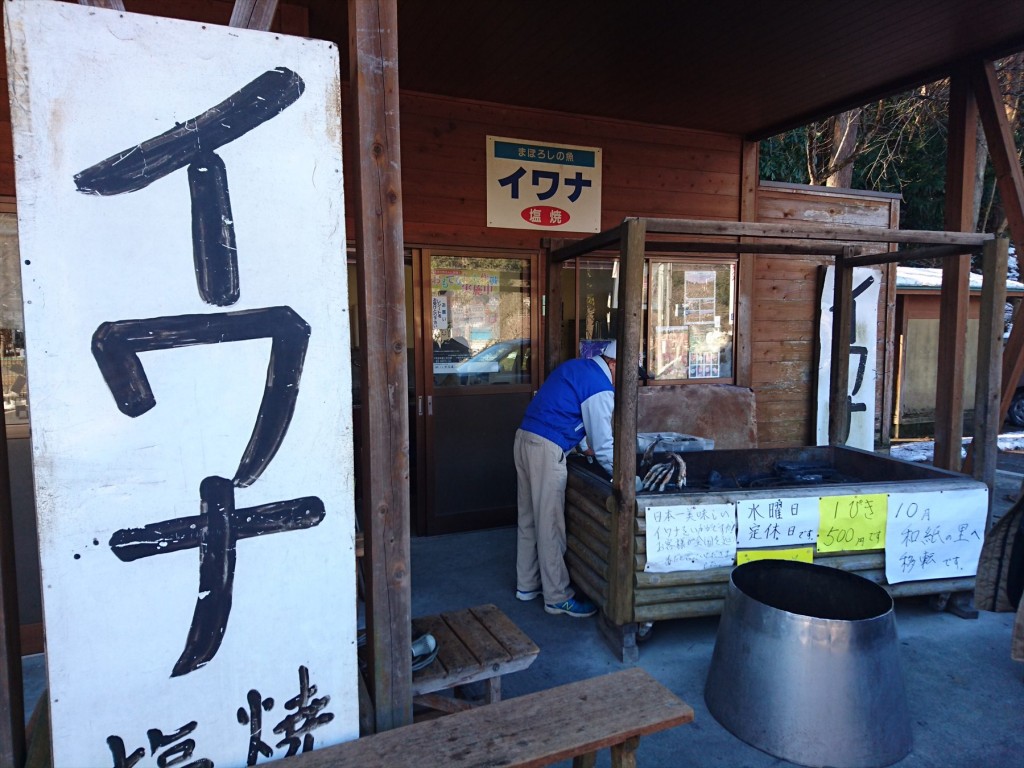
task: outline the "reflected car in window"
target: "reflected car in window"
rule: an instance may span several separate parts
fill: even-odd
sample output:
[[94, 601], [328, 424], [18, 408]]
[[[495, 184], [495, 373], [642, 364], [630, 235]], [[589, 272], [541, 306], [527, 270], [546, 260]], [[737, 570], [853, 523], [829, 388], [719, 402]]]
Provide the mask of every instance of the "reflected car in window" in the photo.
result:
[[467, 385], [500, 384], [517, 384], [530, 382], [530, 361], [531, 341], [525, 337], [496, 342], [456, 366], [455, 370], [460, 384]]

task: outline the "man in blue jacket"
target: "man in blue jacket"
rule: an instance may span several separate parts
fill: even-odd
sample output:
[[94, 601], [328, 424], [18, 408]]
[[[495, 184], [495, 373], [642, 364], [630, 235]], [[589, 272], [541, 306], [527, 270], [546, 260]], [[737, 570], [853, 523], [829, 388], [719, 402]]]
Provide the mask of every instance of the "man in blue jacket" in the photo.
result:
[[611, 475], [613, 459], [613, 439], [612, 422], [617, 348], [613, 340], [597, 358], [568, 360], [552, 372], [529, 405], [515, 439], [514, 453], [518, 484], [517, 599], [531, 600], [543, 594], [546, 612], [583, 618], [596, 614], [596, 608], [591, 602], [574, 596], [564, 558], [566, 547], [564, 501], [567, 475], [566, 454], [586, 438], [588, 452]]

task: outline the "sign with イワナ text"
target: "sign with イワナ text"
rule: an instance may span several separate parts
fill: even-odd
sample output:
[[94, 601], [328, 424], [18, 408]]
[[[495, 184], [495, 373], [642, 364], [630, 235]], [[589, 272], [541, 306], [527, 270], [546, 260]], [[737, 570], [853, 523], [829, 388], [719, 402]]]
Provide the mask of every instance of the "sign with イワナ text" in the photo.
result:
[[968, 577], [976, 574], [985, 533], [988, 505], [988, 488], [898, 493], [889, 494], [885, 568], [887, 582], [893, 584], [906, 581], [945, 578]]
[[600, 148], [540, 143], [516, 139], [488, 136], [486, 140], [487, 210], [487, 225], [491, 227], [576, 232], [599, 232], [601, 224], [601, 198], [602, 152]]
[[733, 565], [736, 554], [736, 503], [662, 506], [648, 506], [645, 510], [647, 572], [663, 572], [704, 570]]
[[62, 3], [5, 1], [27, 347], [32, 392], [31, 427], [54, 766], [253, 766], [358, 736], [350, 356], [343, 217], [339, 58], [333, 43]]
[[[845, 331], [849, 334], [848, 418], [843, 445], [874, 451], [876, 380], [876, 364], [878, 337], [877, 323], [880, 280], [880, 273], [872, 268], [856, 267], [853, 271], [852, 299], [854, 327]], [[821, 300], [821, 310], [819, 332], [819, 363], [817, 373], [817, 420], [816, 432], [818, 445], [829, 445], [829, 416], [831, 361], [833, 332], [834, 266], [827, 266]]]
[[791, 546], [796, 545], [811, 546], [816, 542], [819, 519], [819, 496], [783, 497], [756, 499], [743, 499], [737, 502], [737, 544], [741, 548]]

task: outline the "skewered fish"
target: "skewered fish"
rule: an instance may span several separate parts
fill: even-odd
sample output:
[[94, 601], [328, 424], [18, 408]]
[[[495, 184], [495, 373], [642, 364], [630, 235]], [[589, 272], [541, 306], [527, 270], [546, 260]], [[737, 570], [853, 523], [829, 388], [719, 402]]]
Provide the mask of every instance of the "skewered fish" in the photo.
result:
[[652, 466], [643, 479], [641, 485], [641, 490], [663, 492], [674, 482], [676, 486], [681, 488], [686, 485], [686, 466], [682, 457], [674, 453], [670, 453], [667, 460]]

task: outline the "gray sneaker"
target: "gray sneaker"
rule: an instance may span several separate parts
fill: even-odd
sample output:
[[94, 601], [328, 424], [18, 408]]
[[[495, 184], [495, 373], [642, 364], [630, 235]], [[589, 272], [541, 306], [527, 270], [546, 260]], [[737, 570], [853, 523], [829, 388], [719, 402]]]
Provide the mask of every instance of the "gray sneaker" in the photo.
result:
[[578, 600], [574, 598], [570, 598], [563, 602], [555, 604], [545, 604], [545, 611], [550, 614], [565, 614], [575, 618], [584, 618], [592, 616], [596, 613], [597, 609], [594, 604], [586, 600]]

